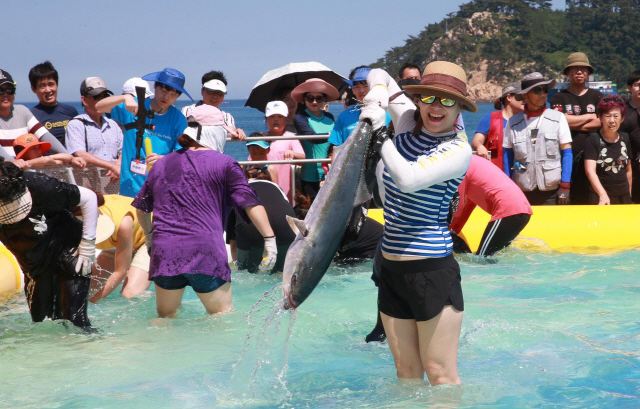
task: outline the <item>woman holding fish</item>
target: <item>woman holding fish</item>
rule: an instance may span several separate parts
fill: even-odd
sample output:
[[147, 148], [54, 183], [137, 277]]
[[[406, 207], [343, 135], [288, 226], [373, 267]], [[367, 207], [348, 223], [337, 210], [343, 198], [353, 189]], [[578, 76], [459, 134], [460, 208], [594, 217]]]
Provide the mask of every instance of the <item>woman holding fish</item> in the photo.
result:
[[[457, 368], [458, 346], [464, 307], [459, 266], [452, 254], [452, 240], [447, 224], [447, 215], [451, 198], [461, 182], [469, 165], [472, 152], [465, 135], [456, 133], [454, 124], [462, 109], [476, 113], [477, 107], [467, 96], [467, 75], [461, 67], [453, 63], [438, 61], [427, 65], [419, 85], [404, 86], [405, 93], [418, 96], [418, 108], [383, 69], [373, 69], [366, 79], [371, 90], [364, 100], [365, 104], [360, 119], [370, 119], [382, 160], [377, 173], [384, 206], [385, 220], [378, 301], [384, 326], [399, 378], [424, 378], [425, 371], [431, 384], [460, 384]], [[392, 141], [388, 132], [383, 126], [387, 107], [393, 120], [396, 136]]]

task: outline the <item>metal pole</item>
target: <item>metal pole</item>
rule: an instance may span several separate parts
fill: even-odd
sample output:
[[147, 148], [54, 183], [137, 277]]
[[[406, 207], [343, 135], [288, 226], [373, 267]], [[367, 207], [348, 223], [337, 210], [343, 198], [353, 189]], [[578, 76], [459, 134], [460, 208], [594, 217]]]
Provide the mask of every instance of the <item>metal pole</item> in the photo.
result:
[[318, 135], [303, 135], [281, 136], [272, 136], [250, 137], [246, 137], [243, 141], [239, 141], [238, 139], [228, 137], [226, 140], [228, 142], [238, 142], [259, 141], [265, 141], [288, 140], [305, 140], [328, 139], [330, 134], [320, 134]]

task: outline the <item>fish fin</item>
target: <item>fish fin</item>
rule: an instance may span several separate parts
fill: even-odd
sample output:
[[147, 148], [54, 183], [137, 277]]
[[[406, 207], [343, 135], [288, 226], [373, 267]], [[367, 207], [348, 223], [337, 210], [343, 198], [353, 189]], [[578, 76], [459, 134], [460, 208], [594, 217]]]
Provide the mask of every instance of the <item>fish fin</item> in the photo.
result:
[[366, 180], [365, 175], [364, 168], [361, 172], [360, 178], [356, 190], [354, 200], [351, 207], [356, 207], [361, 205], [367, 202], [371, 199], [372, 195]]
[[301, 233], [305, 238], [308, 234], [308, 229], [303, 220], [300, 220], [296, 218], [294, 218], [288, 215], [286, 215], [286, 219], [293, 232], [296, 234]]

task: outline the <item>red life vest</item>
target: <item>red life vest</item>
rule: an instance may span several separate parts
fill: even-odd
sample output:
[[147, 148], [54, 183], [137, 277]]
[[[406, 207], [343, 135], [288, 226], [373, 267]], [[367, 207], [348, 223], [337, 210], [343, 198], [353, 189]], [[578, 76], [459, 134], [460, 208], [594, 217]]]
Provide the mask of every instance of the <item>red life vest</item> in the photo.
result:
[[503, 168], [503, 149], [502, 145], [503, 141], [503, 120], [502, 111], [496, 111], [491, 113], [490, 122], [490, 126], [488, 135], [484, 145], [491, 154], [491, 161], [502, 170]]

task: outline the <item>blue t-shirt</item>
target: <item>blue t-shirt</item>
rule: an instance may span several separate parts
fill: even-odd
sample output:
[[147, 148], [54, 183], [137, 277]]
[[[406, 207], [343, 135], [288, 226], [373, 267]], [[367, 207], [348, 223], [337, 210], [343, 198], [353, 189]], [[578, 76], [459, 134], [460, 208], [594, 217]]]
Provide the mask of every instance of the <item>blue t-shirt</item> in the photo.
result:
[[59, 103], [54, 106], [46, 106], [39, 103], [30, 109], [35, 118], [55, 137], [59, 140], [62, 145], [65, 146], [65, 139], [66, 127], [70, 119], [71, 119], [78, 115], [76, 108], [67, 104]]
[[[475, 133], [481, 133], [485, 135], [489, 134], [490, 125], [491, 121], [491, 113], [487, 113], [480, 121], [476, 129]], [[506, 127], [507, 121], [503, 116], [503, 129]]]
[[[160, 155], [166, 155], [181, 148], [177, 141], [187, 126], [187, 120], [177, 108], [171, 106], [166, 113], [160, 115], [156, 114], [152, 120], [147, 118], [146, 123], [155, 125], [155, 130], [145, 130], [145, 138], [150, 137], [153, 153]], [[120, 182], [120, 195], [135, 197], [146, 179], [146, 176], [133, 173], [130, 169], [131, 163], [136, 158], [136, 129], [124, 131], [124, 137], [122, 151]], [[134, 115], [126, 110], [124, 102], [114, 107], [111, 112], [111, 119], [120, 122], [123, 126], [134, 121]], [[139, 155], [142, 160], [146, 158], [144, 143]], [[146, 108], [150, 110], [150, 100], [146, 99], [145, 104]]]
[[[335, 146], [339, 146], [343, 144], [348, 137], [353, 131], [357, 125], [361, 111], [359, 105], [355, 105], [347, 108], [340, 114], [330, 135], [328, 142]], [[391, 121], [391, 116], [387, 111], [385, 124], [388, 126]]]

